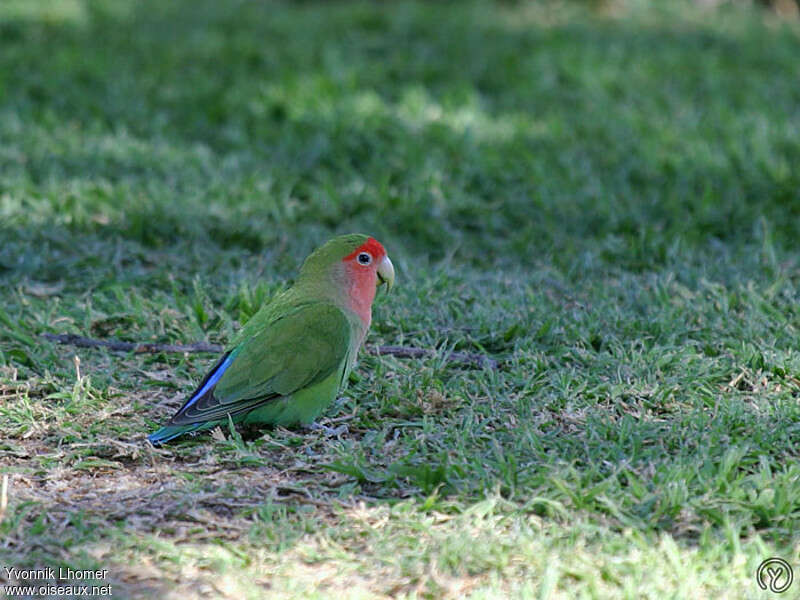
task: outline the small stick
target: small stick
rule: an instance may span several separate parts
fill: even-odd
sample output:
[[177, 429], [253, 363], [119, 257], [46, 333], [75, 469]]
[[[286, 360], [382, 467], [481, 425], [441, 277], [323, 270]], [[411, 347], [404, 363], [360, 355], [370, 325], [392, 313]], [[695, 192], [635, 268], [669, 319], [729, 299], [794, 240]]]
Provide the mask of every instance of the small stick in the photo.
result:
[[[372, 354], [379, 355], [391, 355], [400, 358], [420, 358], [435, 355], [437, 351], [427, 349], [403, 346], [367, 346], [367, 351]], [[497, 361], [485, 355], [476, 353], [456, 352], [450, 352], [445, 355], [445, 361], [450, 362], [464, 364], [481, 367], [485, 366], [495, 370], [498, 366]]]
[[0, 487], [0, 523], [2, 523], [6, 510], [8, 502], [8, 474], [4, 474], [2, 479], [2, 483]]
[[[56, 343], [87, 348], [95, 348], [100, 347], [115, 351], [131, 352], [135, 354], [164, 352], [169, 353], [196, 353], [200, 352], [217, 353], [222, 352], [223, 346], [202, 342], [184, 345], [141, 342], [128, 342], [116, 340], [104, 340], [89, 338], [73, 334], [59, 334], [43, 333], [42, 337]], [[436, 350], [403, 346], [367, 346], [366, 351], [374, 355], [391, 355], [400, 358], [419, 358], [436, 355]], [[487, 367], [495, 370], [498, 366], [497, 361], [483, 354], [460, 352], [449, 352], [445, 356], [445, 361], [475, 367]]]
[[61, 344], [87, 348], [103, 347], [113, 351], [119, 351], [132, 352], [136, 354], [165, 352], [169, 353], [200, 352], [219, 353], [224, 349], [220, 345], [201, 342], [187, 345], [138, 342], [128, 342], [116, 340], [104, 340], [89, 338], [73, 334], [55, 334], [45, 333], [41, 336], [51, 341]]

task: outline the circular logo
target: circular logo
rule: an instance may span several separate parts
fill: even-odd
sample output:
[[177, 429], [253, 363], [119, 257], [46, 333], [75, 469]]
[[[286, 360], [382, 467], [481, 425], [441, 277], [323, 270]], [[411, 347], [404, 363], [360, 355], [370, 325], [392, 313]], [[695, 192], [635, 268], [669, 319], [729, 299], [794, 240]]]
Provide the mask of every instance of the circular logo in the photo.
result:
[[780, 558], [772, 557], [763, 561], [759, 566], [756, 572], [757, 583], [762, 590], [768, 590], [774, 593], [782, 593], [788, 590], [793, 581], [793, 571], [788, 562]]

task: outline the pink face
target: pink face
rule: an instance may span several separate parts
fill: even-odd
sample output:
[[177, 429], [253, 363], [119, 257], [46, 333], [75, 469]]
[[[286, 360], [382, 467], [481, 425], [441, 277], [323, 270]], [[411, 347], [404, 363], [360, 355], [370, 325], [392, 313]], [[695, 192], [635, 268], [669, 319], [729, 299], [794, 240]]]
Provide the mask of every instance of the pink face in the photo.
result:
[[365, 325], [369, 325], [371, 318], [371, 305], [374, 299], [379, 276], [379, 267], [386, 256], [386, 252], [383, 246], [376, 240], [370, 237], [367, 241], [347, 256], [342, 259], [350, 286], [349, 293], [352, 309], [358, 313]]

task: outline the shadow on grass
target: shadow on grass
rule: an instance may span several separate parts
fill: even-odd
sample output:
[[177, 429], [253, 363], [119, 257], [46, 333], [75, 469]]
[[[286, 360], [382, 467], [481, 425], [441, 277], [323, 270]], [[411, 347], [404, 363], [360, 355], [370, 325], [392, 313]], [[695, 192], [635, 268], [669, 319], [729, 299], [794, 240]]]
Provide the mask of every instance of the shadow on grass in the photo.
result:
[[512, 251], [520, 263], [540, 255], [558, 261], [578, 255], [588, 244], [612, 236], [626, 241], [613, 259], [642, 270], [662, 263], [675, 236], [701, 246], [709, 239], [753, 239], [755, 221], [766, 216], [781, 243], [797, 237], [797, 171], [786, 167], [799, 161], [795, 91], [780, 73], [790, 67], [799, 41], [788, 33], [774, 34], [780, 43], [762, 45], [765, 34], [755, 27], [736, 32], [671, 21], [663, 25], [586, 20], [554, 26], [515, 23], [478, 4], [458, 10], [409, 4], [385, 7], [233, 3], [171, 3], [169, 9], [149, 3], [86, 5], [73, 20], [6, 19], [7, 63], [0, 65], [8, 80], [2, 106], [17, 140], [6, 159], [6, 192], [28, 205], [26, 221], [43, 231], [65, 224], [73, 236], [95, 233], [108, 240], [127, 239], [151, 247], [171, 247], [183, 240], [208, 240], [221, 247], [253, 251], [275, 244], [277, 229], [320, 236], [332, 230], [366, 228], [400, 247], [413, 247], [441, 259], [444, 247], [458, 246], [462, 258], [490, 266]]

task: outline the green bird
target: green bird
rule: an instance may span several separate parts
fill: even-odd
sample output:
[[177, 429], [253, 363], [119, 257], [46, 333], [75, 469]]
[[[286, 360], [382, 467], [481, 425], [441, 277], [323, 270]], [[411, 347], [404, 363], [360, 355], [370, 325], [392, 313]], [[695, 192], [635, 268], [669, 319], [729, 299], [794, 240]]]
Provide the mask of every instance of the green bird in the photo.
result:
[[388, 291], [394, 283], [394, 268], [383, 246], [376, 239], [360, 234], [348, 234], [332, 239], [312, 253], [303, 263], [296, 283], [263, 306], [241, 329], [193, 393], [165, 426], [147, 437], [153, 445], [163, 444], [185, 433], [206, 430], [228, 422], [229, 416], [236, 424], [310, 425], [335, 398], [338, 391], [346, 382], [371, 322], [371, 308], [378, 286], [385, 283]]

